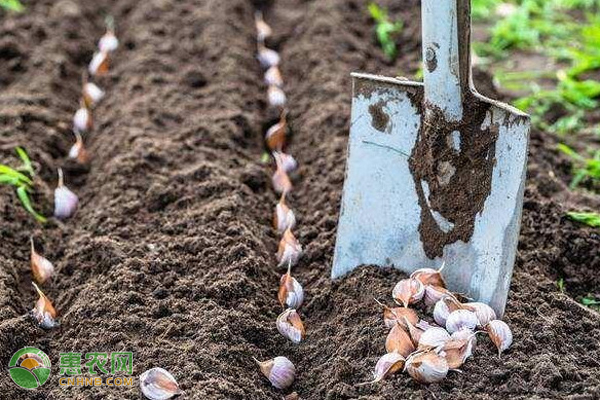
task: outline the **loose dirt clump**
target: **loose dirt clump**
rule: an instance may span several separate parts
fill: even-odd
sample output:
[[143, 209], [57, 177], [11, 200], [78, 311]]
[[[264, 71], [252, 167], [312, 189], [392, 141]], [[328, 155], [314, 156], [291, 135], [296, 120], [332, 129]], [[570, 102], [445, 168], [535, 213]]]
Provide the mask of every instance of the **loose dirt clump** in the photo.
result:
[[[532, 132], [529, 173], [518, 258], [505, 318], [515, 334], [513, 347], [499, 358], [488, 339], [481, 339], [474, 357], [442, 383], [423, 387], [401, 373], [378, 385], [359, 387], [354, 385], [371, 379], [371, 369], [384, 351], [385, 330], [375, 298], [388, 298], [400, 272], [363, 267], [344, 280], [330, 282], [329, 275], [344, 171], [351, 98], [350, 71], [408, 75], [416, 70], [420, 57], [419, 2], [381, 2], [406, 23], [399, 43], [400, 59], [389, 64], [376, 45], [366, 10], [367, 0], [283, 0], [275, 2], [166, 0], [73, 2], [44, 0], [28, 6], [27, 13], [0, 20], [0, 57], [11, 57], [11, 69], [0, 71], [0, 162], [11, 162], [14, 145], [26, 146], [48, 187], [35, 196], [40, 209], [50, 214], [56, 167], [61, 166], [73, 138], [68, 126], [79, 95], [80, 72], [86, 65], [103, 30], [103, 13], [113, 14], [122, 43], [107, 81], [111, 88], [96, 111], [96, 127], [87, 143], [93, 158], [89, 171], [70, 170], [70, 187], [81, 197], [80, 210], [67, 224], [52, 222], [42, 229], [31, 220], [8, 188], [0, 188], [0, 266], [0, 363], [6, 366], [13, 352], [29, 344], [46, 351], [54, 364], [50, 380], [30, 398], [67, 399], [140, 398], [139, 388], [59, 388], [58, 376], [59, 352], [133, 351], [135, 377], [150, 367], [164, 367], [176, 377], [187, 399], [282, 399], [282, 395], [265, 381], [252, 360], [284, 355], [295, 363], [299, 375], [292, 389], [305, 399], [471, 398], [541, 398], [590, 399], [600, 397], [600, 316], [559, 291], [554, 280], [564, 275], [567, 290], [575, 297], [600, 288], [599, 233], [566, 220], [563, 213], [574, 206], [599, 207], [597, 197], [572, 194], [567, 190], [568, 164], [556, 154], [554, 141], [544, 133]], [[293, 134], [293, 154], [301, 164], [301, 177], [291, 198], [299, 220], [298, 238], [307, 250], [295, 273], [308, 292], [301, 312], [306, 316], [307, 338], [296, 347], [276, 332], [277, 288], [282, 271], [275, 268], [277, 236], [270, 226], [271, 211], [278, 197], [267, 188], [271, 170], [260, 162], [267, 113], [260, 67], [254, 57], [254, 6], [261, 7], [277, 35], [271, 44], [282, 56]], [[61, 328], [42, 332], [27, 314], [36, 298], [30, 284], [29, 237], [33, 232], [38, 250], [55, 263], [58, 277], [43, 289], [58, 309]], [[2, 373], [0, 387], [4, 399], [22, 398], [24, 394]], [[477, 75], [478, 83], [489, 86], [489, 78]]]

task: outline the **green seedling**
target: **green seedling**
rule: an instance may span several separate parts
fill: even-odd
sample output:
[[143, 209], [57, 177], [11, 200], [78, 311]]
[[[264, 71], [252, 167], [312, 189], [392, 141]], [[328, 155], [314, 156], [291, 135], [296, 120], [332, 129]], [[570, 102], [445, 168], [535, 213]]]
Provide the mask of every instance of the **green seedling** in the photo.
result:
[[370, 3], [368, 6], [369, 13], [376, 23], [376, 33], [378, 41], [385, 55], [391, 60], [395, 59], [397, 53], [397, 49], [395, 41], [395, 36], [400, 33], [403, 27], [403, 23], [400, 21], [392, 22], [389, 17], [387, 11], [375, 3]]
[[25, 9], [24, 8], [23, 4], [18, 0], [0, 0], [0, 7], [13, 12], [21, 12]]
[[586, 158], [565, 144], [558, 144], [558, 150], [571, 157], [575, 161], [574, 176], [570, 184], [570, 188], [573, 189], [577, 187], [584, 179], [591, 179], [592, 181], [596, 181], [600, 180], [600, 150], [597, 150], [594, 154], [592, 158]]
[[592, 212], [568, 212], [567, 217], [577, 222], [593, 227], [600, 228], [600, 214]]
[[500, 0], [472, 0], [471, 5], [471, 15], [474, 21], [489, 20], [493, 16], [494, 12], [498, 6], [504, 1]]
[[557, 287], [561, 293], [565, 291], [565, 287], [564, 278], [562, 278], [562, 277], [558, 279], [556, 283]]
[[580, 303], [595, 310], [596, 311], [600, 311], [600, 300], [598, 300], [593, 296], [588, 294], [588, 295], [582, 298]]
[[6, 165], [0, 164], [0, 184], [3, 184], [12, 186], [16, 189], [17, 196], [25, 209], [27, 211], [40, 222], [46, 222], [47, 219], [36, 211], [33, 206], [30, 198], [30, 194], [33, 189], [33, 181], [34, 173], [31, 161], [25, 150], [18, 146], [15, 150], [22, 162], [21, 166], [15, 169]]

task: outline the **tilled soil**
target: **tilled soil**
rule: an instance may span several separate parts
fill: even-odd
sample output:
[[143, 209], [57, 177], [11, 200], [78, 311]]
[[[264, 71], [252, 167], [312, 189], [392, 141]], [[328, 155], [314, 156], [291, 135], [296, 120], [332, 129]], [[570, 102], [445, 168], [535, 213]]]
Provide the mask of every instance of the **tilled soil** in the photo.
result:
[[[343, 177], [350, 110], [350, 71], [365, 71], [390, 75], [411, 75], [417, 69], [420, 56], [418, 2], [381, 2], [406, 24], [400, 43], [400, 59], [389, 64], [376, 46], [363, 0], [342, 0], [255, 2], [244, 0], [57, 1], [43, 0], [28, 5], [27, 14], [2, 18], [0, 28], [0, 130], [1, 162], [14, 163], [13, 146], [24, 145], [38, 165], [40, 189], [35, 202], [50, 215], [56, 167], [67, 169], [67, 184], [81, 196], [81, 208], [73, 219], [63, 223], [52, 221], [42, 228], [25, 213], [9, 188], [1, 188], [0, 295], [0, 361], [5, 367], [15, 350], [31, 345], [46, 351], [54, 363], [52, 379], [37, 391], [18, 390], [5, 372], [0, 377], [1, 399], [117, 399], [142, 397], [138, 388], [59, 388], [57, 366], [60, 352], [134, 351], [134, 375], [157, 365], [175, 374], [188, 399], [282, 399], [282, 393], [268, 386], [253, 361], [286, 354], [296, 365], [299, 374], [293, 388], [304, 399], [384, 399], [401, 398], [470, 399], [531, 398], [600, 399], [600, 315], [583, 307], [556, 287], [555, 280], [563, 275], [567, 292], [575, 298], [600, 290], [600, 235], [595, 231], [572, 223], [562, 216], [572, 208], [600, 209], [598, 196], [567, 191], [571, 165], [554, 150], [556, 141], [541, 132], [532, 132], [528, 180], [519, 252], [505, 318], [515, 334], [513, 347], [499, 359], [488, 339], [481, 339], [474, 357], [442, 383], [422, 387], [402, 373], [378, 385], [355, 387], [357, 383], [368, 381], [377, 358], [384, 353], [385, 328], [373, 298], [388, 299], [400, 272], [364, 267], [342, 281], [330, 282], [329, 275]], [[291, 202], [299, 218], [298, 236], [307, 251], [294, 273], [308, 292], [301, 312], [307, 327], [307, 340], [295, 347], [278, 334], [273, 323], [281, 309], [275, 298], [280, 275], [274, 258], [278, 237], [270, 226], [271, 213], [277, 199], [270, 187], [271, 168], [261, 163], [262, 134], [275, 115], [267, 109], [260, 67], [255, 59], [253, 12], [259, 6], [276, 33], [270, 44], [281, 52], [293, 134], [291, 150], [302, 166]], [[95, 113], [95, 130], [85, 139], [94, 158], [88, 171], [64, 161], [72, 139], [68, 124], [77, 106], [80, 76], [102, 32], [104, 14], [114, 14], [121, 40], [110, 75], [99, 82], [108, 94]], [[55, 262], [59, 274], [44, 289], [60, 312], [61, 327], [52, 331], [41, 331], [27, 314], [35, 302], [28, 263], [30, 234], [34, 236], [40, 252]], [[475, 75], [482, 92], [495, 96], [488, 77], [479, 72]]]

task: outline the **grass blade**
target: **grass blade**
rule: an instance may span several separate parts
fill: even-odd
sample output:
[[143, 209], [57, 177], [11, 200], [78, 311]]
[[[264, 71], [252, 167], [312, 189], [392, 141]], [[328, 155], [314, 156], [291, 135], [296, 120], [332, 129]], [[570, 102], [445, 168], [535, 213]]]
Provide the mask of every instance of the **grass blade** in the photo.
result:
[[35, 211], [31, 203], [31, 201], [27, 192], [27, 186], [19, 186], [17, 189], [17, 194], [24, 208], [40, 222], [44, 223], [48, 220], [46, 218]]

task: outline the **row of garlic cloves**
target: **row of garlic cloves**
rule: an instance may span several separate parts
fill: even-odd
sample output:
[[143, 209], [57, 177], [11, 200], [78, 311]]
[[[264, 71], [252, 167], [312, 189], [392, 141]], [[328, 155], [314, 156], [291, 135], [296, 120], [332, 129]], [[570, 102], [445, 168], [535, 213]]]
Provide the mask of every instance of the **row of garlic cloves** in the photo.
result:
[[[276, 256], [279, 267], [286, 266], [288, 271], [281, 277], [278, 293], [278, 299], [284, 310], [278, 317], [276, 321], [277, 330], [288, 340], [298, 345], [305, 337], [306, 331], [298, 310], [302, 304], [304, 297], [304, 291], [301, 285], [291, 274], [292, 267], [297, 264], [302, 254], [302, 247], [293, 232], [297, 222], [294, 211], [289, 207], [287, 200], [293, 188], [291, 176], [299, 166], [294, 157], [286, 152], [288, 137], [287, 111], [285, 107], [288, 98], [283, 90], [283, 79], [279, 66], [281, 59], [278, 53], [265, 45], [265, 40], [272, 35], [272, 29], [264, 20], [261, 12], [256, 12], [255, 19], [257, 34], [257, 57], [264, 70], [264, 81], [267, 86], [267, 102], [269, 107], [278, 109], [280, 114], [279, 121], [269, 128], [265, 135], [265, 143], [275, 164], [275, 171], [272, 177], [273, 190], [281, 196], [275, 208], [273, 218], [273, 227], [281, 236]], [[296, 372], [294, 364], [287, 357], [279, 356], [263, 362], [255, 360], [261, 372], [275, 388], [282, 390], [289, 388], [295, 380]]]
[[[461, 303], [456, 296], [447, 289], [441, 273], [443, 266], [438, 270], [427, 268], [417, 270], [407, 279], [403, 279], [396, 284], [391, 294], [398, 307], [390, 307], [376, 300], [383, 308], [383, 322], [390, 330], [385, 342], [386, 354], [379, 359], [374, 370], [374, 380], [365, 384], [375, 383], [399, 371], [406, 371], [412, 378], [421, 383], [432, 383], [442, 381], [450, 371], [459, 369], [473, 353], [477, 343], [476, 334], [487, 334], [496, 347], [499, 355], [511, 346], [513, 338], [511, 330], [506, 323], [498, 319], [493, 309], [486, 304], [479, 302], [471, 302]], [[420, 320], [416, 311], [407, 306], [423, 301], [427, 309], [432, 310], [434, 323]]]
[[[105, 92], [93, 82], [89, 81], [86, 72], [83, 77], [80, 107], [73, 116], [73, 130], [76, 140], [74, 145], [69, 149], [68, 157], [75, 160], [81, 164], [87, 164], [89, 157], [84, 145], [82, 134], [89, 132], [93, 126], [91, 109], [104, 97]], [[34, 245], [33, 238], [31, 238], [31, 267], [34, 280], [33, 285], [39, 297], [31, 314], [42, 329], [51, 329], [59, 325], [56, 319], [57, 312], [49, 298], [45, 295], [38, 285], [42, 285], [54, 276], [55, 272], [53, 264], [37, 252]], [[60, 220], [64, 220], [73, 216], [77, 210], [79, 202], [78, 196], [66, 186], [63, 170], [58, 167], [58, 183], [54, 193], [54, 217]], [[93, 76], [106, 74], [108, 70], [108, 60], [98, 66], [97, 54], [104, 54], [104, 58], [108, 59], [108, 54], [116, 50], [118, 46], [118, 40], [114, 33], [114, 25], [110, 19], [107, 23], [107, 31], [98, 43], [98, 49], [89, 65], [89, 73]]]

